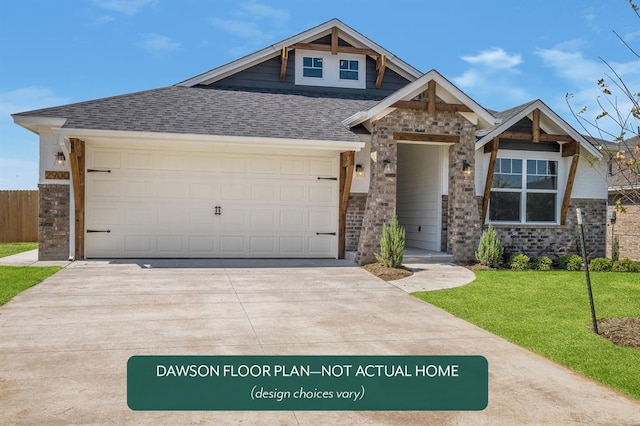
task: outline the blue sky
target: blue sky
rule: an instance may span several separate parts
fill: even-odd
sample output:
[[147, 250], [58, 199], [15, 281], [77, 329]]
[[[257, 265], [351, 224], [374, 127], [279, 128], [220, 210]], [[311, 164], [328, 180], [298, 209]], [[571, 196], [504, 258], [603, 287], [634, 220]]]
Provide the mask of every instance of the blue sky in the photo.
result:
[[575, 126], [565, 102], [566, 92], [574, 93], [573, 103], [596, 112], [597, 80], [606, 72], [599, 56], [609, 60], [637, 92], [640, 87], [640, 63], [613, 34], [614, 29], [632, 46], [640, 47], [640, 21], [632, 12], [627, 0], [540, 0], [533, 2], [502, 0], [437, 2], [396, 0], [392, 2], [326, 0], [322, 2], [251, 0], [247, 1], [161, 0], [0, 0], [0, 189], [37, 189], [38, 143], [36, 135], [14, 124], [9, 114], [24, 111], [171, 85], [252, 52], [336, 17], [422, 71], [436, 69], [485, 107], [500, 111], [538, 97]]

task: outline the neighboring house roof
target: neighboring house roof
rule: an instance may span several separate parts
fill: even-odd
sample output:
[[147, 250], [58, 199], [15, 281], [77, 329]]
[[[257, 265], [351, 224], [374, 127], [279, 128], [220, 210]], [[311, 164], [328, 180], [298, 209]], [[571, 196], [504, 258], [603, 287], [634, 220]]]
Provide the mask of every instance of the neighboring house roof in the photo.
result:
[[435, 70], [431, 70], [419, 78], [390, 95], [369, 109], [360, 111], [344, 120], [343, 123], [347, 126], [352, 127], [369, 120], [374, 119], [378, 119], [394, 110], [392, 106], [395, 102], [402, 100], [410, 100], [424, 91], [429, 81], [434, 80], [444, 91], [437, 92], [437, 96], [443, 98], [450, 98], [443, 100], [448, 101], [454, 100], [463, 104], [470, 108], [485, 124], [493, 124], [496, 118], [488, 111]]
[[496, 114], [496, 118], [501, 121], [492, 126], [477, 131], [476, 135], [478, 139], [476, 143], [476, 149], [480, 148], [497, 136], [506, 131], [523, 118], [533, 112], [533, 110], [538, 109], [543, 113], [546, 119], [541, 121], [540, 126], [546, 131], [550, 131], [547, 129], [558, 128], [550, 133], [557, 133], [557, 130], [561, 131], [570, 136], [575, 140], [581, 143], [581, 146], [597, 158], [602, 159], [603, 155], [597, 147], [592, 144], [589, 140], [579, 133], [542, 101], [537, 99]]
[[164, 88], [61, 106], [14, 114], [14, 120], [19, 123], [24, 118], [34, 117], [66, 119], [62, 128], [209, 135], [238, 136], [344, 141], [360, 141], [359, 136], [341, 124], [344, 117], [376, 104], [377, 100], [345, 98], [337, 94], [331, 95], [306, 92], [281, 92], [274, 90], [262, 90], [219, 88], [195, 88], [171, 86]]
[[610, 172], [607, 177], [608, 188], [609, 192], [627, 191], [633, 189], [635, 190], [640, 189], [640, 176], [636, 174], [637, 168], [629, 169], [627, 166], [622, 168], [614, 158], [619, 151], [627, 159], [640, 158], [640, 154], [635, 152], [636, 146], [640, 145], [640, 136], [635, 136], [623, 142], [614, 142], [598, 139], [603, 151], [611, 157], [610, 164]]
[[303, 43], [311, 41], [330, 33], [334, 26], [341, 32], [339, 37], [357, 47], [366, 47], [386, 56], [387, 66], [409, 80], [417, 79], [422, 73], [379, 45], [339, 20], [334, 18], [324, 23], [274, 44], [258, 51], [179, 83], [177, 85], [189, 87], [201, 84], [209, 84], [248, 68], [273, 57], [280, 55], [283, 47], [291, 46], [297, 43]]

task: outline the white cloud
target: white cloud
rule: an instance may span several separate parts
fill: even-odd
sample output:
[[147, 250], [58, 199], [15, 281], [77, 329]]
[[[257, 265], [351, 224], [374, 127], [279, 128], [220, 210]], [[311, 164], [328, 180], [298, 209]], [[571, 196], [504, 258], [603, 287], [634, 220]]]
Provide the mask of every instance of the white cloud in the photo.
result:
[[531, 99], [527, 91], [522, 88], [516, 78], [521, 73], [517, 66], [523, 63], [522, 55], [516, 54], [508, 54], [503, 48], [493, 48], [482, 51], [475, 55], [468, 55], [461, 58], [471, 66], [463, 74], [453, 79], [454, 83], [470, 94], [487, 107], [500, 109], [507, 108]]
[[94, 4], [99, 7], [108, 10], [125, 14], [126, 15], [133, 15], [137, 13], [144, 7], [152, 2], [152, 0], [94, 0]]
[[[599, 135], [596, 129], [585, 123], [587, 130], [596, 136], [607, 137], [606, 132], [615, 135], [620, 132], [620, 127], [609, 116], [596, 121], [596, 117], [602, 110], [599, 103], [607, 109], [610, 114], [615, 114], [615, 109], [611, 104], [616, 104], [619, 111], [629, 111], [631, 103], [615, 85], [616, 77], [603, 61], [596, 59], [585, 58], [582, 52], [566, 44], [561, 44], [549, 49], [538, 49], [535, 54], [542, 59], [543, 64], [564, 80], [568, 91], [573, 95], [569, 101], [575, 113], [585, 106], [586, 112], [580, 115], [590, 123], [597, 123], [606, 133]], [[625, 83], [632, 91], [640, 86], [640, 59], [627, 62], [609, 62], [610, 66], [621, 76]], [[609, 96], [603, 94], [597, 83], [600, 78], [604, 78], [613, 94]], [[557, 99], [557, 104], [551, 107], [570, 114], [570, 111], [565, 99]], [[626, 123], [633, 130], [640, 122], [632, 119]], [[627, 114], [625, 113], [622, 120], [626, 119]], [[577, 126], [580, 131], [585, 130]]]
[[8, 92], [0, 93], [0, 121], [11, 121], [10, 114], [32, 110], [69, 103], [69, 99], [64, 97], [56, 96], [51, 89], [37, 86], [32, 86], [13, 90]]
[[241, 11], [239, 15], [244, 15], [250, 19], [271, 19], [280, 22], [286, 22], [290, 17], [290, 11], [282, 9], [277, 9], [271, 6], [252, 1], [250, 2], [241, 3], [240, 6]]
[[244, 40], [242, 43], [228, 43], [229, 49], [229, 53], [233, 55], [240, 55], [264, 46], [273, 42], [276, 37], [287, 30], [286, 25], [290, 18], [290, 12], [285, 9], [280, 9], [255, 1], [240, 3], [236, 9], [231, 11], [228, 17], [222, 17], [220, 16], [210, 19], [210, 23], [215, 27], [224, 32], [234, 37]]
[[154, 53], [165, 52], [174, 50], [179, 48], [182, 45], [179, 43], [174, 41], [169, 37], [152, 33], [145, 35], [142, 41], [134, 43], [135, 46], [139, 47]]
[[522, 57], [519, 55], [509, 55], [501, 48], [495, 48], [483, 51], [474, 56], [463, 56], [462, 59], [473, 65], [477, 65], [492, 69], [512, 69], [522, 63]]

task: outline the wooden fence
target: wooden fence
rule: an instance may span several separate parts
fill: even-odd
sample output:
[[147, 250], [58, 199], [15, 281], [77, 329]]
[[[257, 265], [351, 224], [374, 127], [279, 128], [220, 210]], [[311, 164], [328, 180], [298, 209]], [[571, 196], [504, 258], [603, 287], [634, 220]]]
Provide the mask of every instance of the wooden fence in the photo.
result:
[[38, 190], [26, 191], [20, 191], [6, 190], [0, 192], [0, 243], [13, 242], [38, 242], [38, 237], [39, 197]]

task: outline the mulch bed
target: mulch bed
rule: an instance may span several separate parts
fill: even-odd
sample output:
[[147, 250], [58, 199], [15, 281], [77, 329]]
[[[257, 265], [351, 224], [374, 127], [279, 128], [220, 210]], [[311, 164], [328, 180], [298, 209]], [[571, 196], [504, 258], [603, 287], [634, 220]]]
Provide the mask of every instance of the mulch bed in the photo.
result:
[[[611, 318], [601, 319], [597, 321], [598, 325], [598, 330], [601, 336], [609, 340], [617, 345], [629, 347], [640, 348], [640, 317], [625, 317], [621, 318]], [[588, 328], [592, 330], [592, 326], [590, 324]]]
[[378, 263], [373, 263], [365, 265], [361, 267], [366, 270], [372, 274], [386, 281], [392, 281], [407, 277], [412, 275], [414, 273], [408, 269], [403, 267], [399, 268], [388, 268]]

